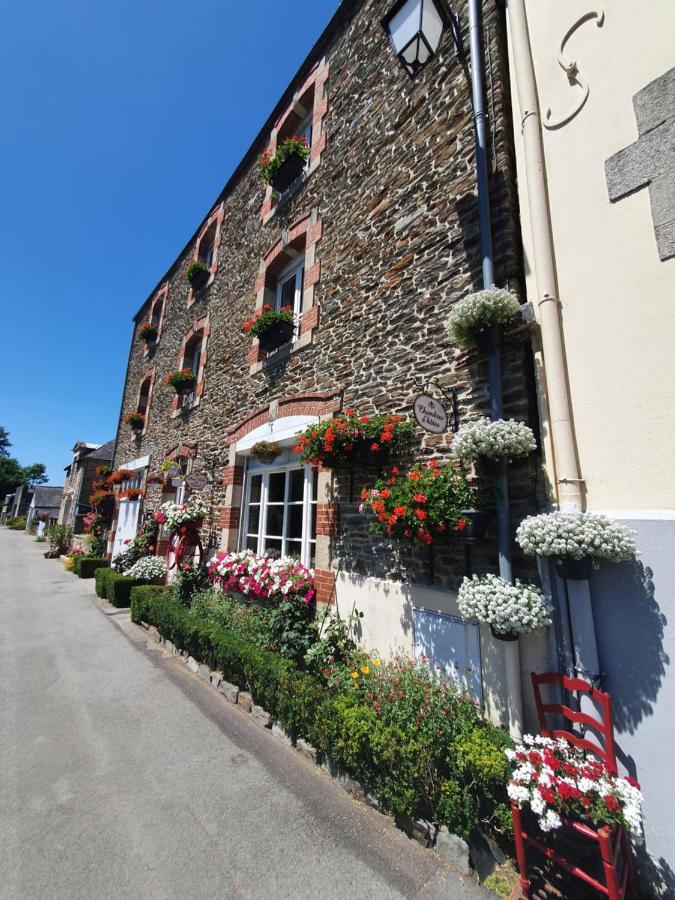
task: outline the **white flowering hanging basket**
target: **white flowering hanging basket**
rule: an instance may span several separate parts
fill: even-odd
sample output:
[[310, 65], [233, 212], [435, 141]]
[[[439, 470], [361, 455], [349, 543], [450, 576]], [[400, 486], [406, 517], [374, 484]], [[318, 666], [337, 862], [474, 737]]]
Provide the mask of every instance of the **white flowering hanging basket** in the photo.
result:
[[463, 617], [476, 619], [489, 625], [493, 635], [501, 640], [516, 640], [520, 634], [526, 634], [551, 624], [551, 606], [540, 590], [534, 586], [521, 583], [518, 579], [513, 585], [495, 574], [490, 574], [483, 576], [474, 575], [471, 579], [464, 577], [458, 593], [458, 606]]
[[493, 287], [469, 295], [455, 305], [450, 314], [448, 325], [449, 332], [454, 341], [463, 346], [477, 345], [481, 346], [494, 337], [494, 329], [504, 325], [518, 313], [520, 305], [516, 297], [508, 291]]
[[537, 448], [533, 431], [523, 423], [513, 420], [501, 420], [491, 421], [487, 416], [478, 420], [462, 425], [454, 436], [452, 447], [453, 454], [459, 459], [468, 461], [481, 459], [488, 460], [507, 460], [525, 456]]
[[589, 578], [592, 563], [601, 561], [615, 563], [635, 558], [637, 551], [634, 532], [603, 515], [586, 512], [555, 512], [526, 517], [516, 531], [516, 541], [527, 555], [552, 558], [562, 577], [580, 580]]

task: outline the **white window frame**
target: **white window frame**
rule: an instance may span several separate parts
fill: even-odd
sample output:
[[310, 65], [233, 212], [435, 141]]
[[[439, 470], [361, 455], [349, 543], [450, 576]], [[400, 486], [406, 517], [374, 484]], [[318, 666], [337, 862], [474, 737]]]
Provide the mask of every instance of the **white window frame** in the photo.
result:
[[[316, 556], [317, 499], [312, 497], [312, 490], [315, 474], [311, 467], [293, 461], [282, 465], [259, 466], [251, 469], [247, 462], [245, 476], [243, 513], [239, 539], [240, 548], [245, 549], [250, 537], [258, 539], [255, 551], [258, 555], [264, 555], [265, 551], [264, 547], [269, 491], [269, 482], [271, 474], [285, 473], [295, 470], [304, 470], [304, 481], [302, 505], [302, 527], [300, 561], [306, 567], [310, 568], [312, 544]], [[254, 476], [261, 476], [260, 511], [257, 534], [250, 533], [249, 526], [251, 483]], [[282, 536], [278, 537], [271, 537], [272, 540], [281, 540], [281, 555], [288, 556], [288, 530], [289, 510], [294, 503], [289, 501], [290, 478], [286, 477], [283, 510]], [[311, 535], [312, 507], [314, 505], [314, 536]]]
[[297, 338], [302, 313], [303, 301], [303, 287], [305, 264], [305, 252], [303, 251], [287, 265], [278, 276], [276, 286], [275, 309], [278, 313], [281, 309], [282, 291], [284, 285], [294, 278], [295, 282], [293, 313], [293, 319]]
[[197, 398], [196, 387], [200, 377], [201, 369], [201, 357], [204, 347], [204, 335], [202, 331], [201, 340], [189, 361], [184, 353], [182, 368], [190, 368], [195, 375], [195, 388], [191, 391], [182, 395], [181, 408], [186, 409], [192, 408], [195, 404]]

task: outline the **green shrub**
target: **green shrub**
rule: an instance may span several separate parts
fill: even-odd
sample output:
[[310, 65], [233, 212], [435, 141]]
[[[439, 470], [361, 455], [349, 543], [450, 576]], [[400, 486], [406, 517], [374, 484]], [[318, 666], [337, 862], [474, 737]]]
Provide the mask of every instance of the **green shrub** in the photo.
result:
[[79, 577], [87, 579], [96, 577], [95, 576], [96, 571], [100, 568], [107, 568], [110, 566], [110, 562], [106, 558], [86, 557], [81, 557], [79, 560], [78, 573]]
[[179, 571], [176, 578], [174, 588], [174, 594], [176, 601], [185, 606], [190, 606], [194, 595], [209, 588], [211, 583], [205, 564], [204, 563], [198, 566], [190, 566]]
[[107, 599], [107, 584], [109, 579], [116, 574], [114, 570], [110, 568], [97, 568], [94, 573], [95, 583], [95, 588], [97, 596], [103, 599]]
[[73, 574], [79, 576], [80, 572], [80, 566], [83, 558], [84, 558], [82, 554], [75, 554], [72, 558], [72, 562], [70, 570]]
[[120, 574], [110, 569], [111, 574], [107, 577], [106, 584], [107, 600], [114, 606], [118, 608], [128, 608], [131, 604], [131, 589], [137, 586], [150, 584], [148, 582], [128, 577]]
[[25, 516], [17, 516], [9, 519], [7, 522], [8, 527], [13, 530], [25, 530], [27, 520]]

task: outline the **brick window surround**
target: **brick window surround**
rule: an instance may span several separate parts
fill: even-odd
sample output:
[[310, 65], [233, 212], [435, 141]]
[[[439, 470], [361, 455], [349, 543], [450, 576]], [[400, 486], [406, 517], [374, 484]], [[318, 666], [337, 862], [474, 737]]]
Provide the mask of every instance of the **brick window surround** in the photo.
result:
[[[145, 416], [145, 423], [140, 435], [145, 434], [147, 429], [156, 375], [156, 370], [154, 366], [145, 372], [139, 384], [137, 395], [136, 410]], [[143, 401], [144, 401], [145, 408], [143, 410]]]
[[[312, 136], [307, 176], [311, 175], [320, 163], [322, 154], [326, 146], [325, 118], [328, 108], [328, 101], [325, 88], [329, 70], [329, 62], [324, 58], [316, 64], [294, 96], [292, 101], [277, 121], [271, 133], [267, 151], [272, 154], [276, 151], [277, 145], [281, 140], [295, 134], [297, 128], [306, 117], [307, 113], [311, 113]], [[268, 221], [275, 213], [276, 202], [271, 185], [267, 185], [261, 211], [263, 223]]]
[[[311, 343], [313, 330], [319, 325], [319, 306], [315, 300], [315, 286], [320, 282], [321, 264], [316, 257], [316, 245], [321, 239], [323, 231], [322, 219], [318, 215], [318, 210], [314, 209], [292, 223], [265, 255], [261, 261], [259, 271], [254, 284], [255, 294], [255, 307], [258, 311], [267, 303], [274, 309], [276, 298], [276, 286], [278, 275], [298, 253], [304, 252], [303, 307], [299, 334], [294, 340], [290, 350], [299, 349]], [[249, 370], [252, 375], [260, 370], [265, 366], [266, 357], [259, 347], [258, 342], [255, 338], [248, 355]]]
[[139, 327], [147, 321], [156, 326], [158, 330], [157, 338], [153, 345], [144, 349], [144, 356], [149, 356], [154, 350], [161, 338], [166, 311], [169, 283], [165, 282], [154, 295], [150, 302], [147, 318], [143, 319], [139, 322]]
[[195, 242], [190, 262], [198, 260], [204, 253], [202, 246], [202, 241], [212, 239], [213, 243], [212, 250], [212, 257], [210, 265], [210, 276], [204, 288], [196, 294], [190, 286], [187, 296], [187, 306], [191, 306], [207, 287], [213, 283], [218, 267], [218, 252], [221, 242], [221, 228], [224, 216], [224, 202], [214, 208], [200, 230]]
[[[208, 314], [193, 322], [194, 324], [185, 335], [178, 356], [178, 369], [182, 369], [185, 364], [186, 353], [191, 342], [201, 335], [201, 345], [199, 359], [199, 370], [195, 390], [195, 398], [191, 406], [192, 409], [199, 404], [205, 388], [205, 369], [208, 358], [208, 340], [211, 329]], [[175, 417], [180, 414], [183, 409], [183, 399], [177, 394], [173, 399], [172, 410], [172, 416]]]

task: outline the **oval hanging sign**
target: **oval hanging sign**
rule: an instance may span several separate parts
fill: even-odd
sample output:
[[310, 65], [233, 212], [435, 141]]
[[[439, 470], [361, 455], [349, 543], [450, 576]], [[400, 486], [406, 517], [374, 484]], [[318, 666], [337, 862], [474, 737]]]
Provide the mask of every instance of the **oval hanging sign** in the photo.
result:
[[413, 405], [413, 414], [418, 424], [426, 431], [435, 434], [442, 434], [447, 430], [448, 422], [448, 415], [443, 405], [435, 398], [427, 394], [420, 394], [415, 399]]
[[185, 478], [185, 482], [188, 487], [193, 490], [201, 490], [207, 485], [208, 481], [205, 475], [196, 472], [190, 474]]

